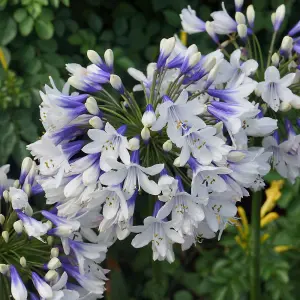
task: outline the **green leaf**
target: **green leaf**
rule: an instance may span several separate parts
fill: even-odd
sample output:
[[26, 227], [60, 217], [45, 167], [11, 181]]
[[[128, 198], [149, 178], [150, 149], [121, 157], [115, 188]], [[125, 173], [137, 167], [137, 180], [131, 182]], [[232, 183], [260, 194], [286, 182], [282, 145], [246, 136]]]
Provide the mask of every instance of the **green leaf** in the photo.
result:
[[54, 23], [55, 31], [57, 35], [57, 36], [62, 37], [64, 34], [65, 30], [65, 26], [64, 22], [60, 20], [56, 20]]
[[178, 27], [180, 26], [180, 18], [178, 14], [178, 13], [175, 12], [171, 10], [165, 10], [163, 13], [167, 22], [168, 23], [173, 26], [177, 28]]
[[71, 45], [79, 45], [81, 44], [83, 39], [82, 38], [78, 33], [76, 33], [72, 34], [71, 36], [69, 36], [68, 40]]
[[88, 20], [88, 24], [91, 29], [92, 29], [97, 33], [99, 33], [101, 30], [103, 26], [103, 24], [102, 20], [97, 14], [93, 13], [91, 13], [90, 15], [89, 13]]
[[112, 41], [114, 38], [114, 34], [112, 30], [105, 30], [100, 37], [100, 40], [105, 41]]
[[41, 14], [42, 10], [42, 6], [40, 4], [36, 3], [33, 3], [27, 7], [27, 9], [30, 15], [35, 19]]
[[34, 21], [32, 17], [31, 16], [27, 16], [19, 25], [19, 27], [21, 35], [26, 36], [28, 36], [31, 32], [33, 28], [34, 24]]
[[44, 20], [38, 20], [35, 24], [35, 28], [38, 35], [41, 39], [47, 40], [52, 38], [54, 32], [54, 28], [52, 23], [48, 22], [45, 22]]
[[14, 13], [14, 18], [18, 23], [22, 22], [27, 16], [27, 13], [26, 9], [22, 8], [17, 9]]
[[48, 53], [56, 52], [58, 48], [58, 44], [57, 44], [56, 40], [52, 39], [48, 40], [39, 40], [37, 41], [37, 45], [41, 51]]
[[44, 8], [41, 14], [40, 19], [41, 19], [46, 22], [49, 22], [54, 20], [55, 18], [54, 13], [51, 9], [45, 8]]
[[174, 300], [193, 300], [193, 297], [191, 293], [187, 291], [182, 290], [177, 292], [176, 292], [174, 296]]
[[125, 34], [128, 29], [128, 24], [126, 19], [124, 18], [117, 18], [114, 23], [113, 26], [114, 30], [116, 34], [116, 35], [120, 36], [124, 34]]
[[28, 150], [26, 148], [27, 143], [23, 142], [25, 141], [18, 140], [20, 141], [17, 141], [14, 147], [12, 154], [12, 156], [15, 162], [19, 165], [21, 165], [24, 158], [28, 156], [30, 156], [30, 154]]
[[60, 7], [59, 6], [59, 0], [51, 0], [51, 4], [56, 8]]
[[130, 59], [127, 57], [121, 57], [123, 58], [119, 58], [116, 62], [119, 66], [125, 70], [126, 70], [130, 67], [134, 67], [134, 62]]
[[37, 74], [40, 70], [42, 66], [42, 65], [41, 61], [37, 59], [34, 59], [30, 61], [25, 64], [25, 71], [29, 74]]
[[11, 123], [9, 123], [8, 126], [3, 126], [3, 124], [0, 128], [0, 163], [1, 165], [7, 162], [8, 158], [11, 154], [17, 141], [17, 137], [16, 137], [14, 125]]
[[112, 270], [111, 273], [110, 281], [111, 283], [111, 295], [110, 299], [113, 300], [118, 300], [120, 299], [125, 300], [129, 300], [128, 292], [126, 287], [126, 283], [123, 275], [121, 271], [117, 270]]
[[66, 6], [70, 6], [70, 0], [61, 0], [62, 3]]
[[16, 37], [17, 33], [17, 26], [15, 21], [11, 18], [10, 18], [5, 22], [5, 26], [1, 28], [0, 29], [0, 45], [2, 45], [4, 46], [8, 44]]
[[152, 0], [152, 3], [154, 11], [158, 11], [161, 10], [169, 5], [172, 1], [168, 0], [163, 0], [165, 1], [159, 0]]

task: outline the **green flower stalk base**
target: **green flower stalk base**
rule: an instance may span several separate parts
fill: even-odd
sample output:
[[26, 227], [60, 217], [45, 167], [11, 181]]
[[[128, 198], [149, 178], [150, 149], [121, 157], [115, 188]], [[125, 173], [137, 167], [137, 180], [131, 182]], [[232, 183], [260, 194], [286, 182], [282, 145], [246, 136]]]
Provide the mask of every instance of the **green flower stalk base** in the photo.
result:
[[250, 268], [251, 292], [251, 300], [260, 300], [260, 211], [261, 205], [262, 191], [257, 191], [252, 194], [252, 198], [251, 231], [250, 257], [251, 261]]

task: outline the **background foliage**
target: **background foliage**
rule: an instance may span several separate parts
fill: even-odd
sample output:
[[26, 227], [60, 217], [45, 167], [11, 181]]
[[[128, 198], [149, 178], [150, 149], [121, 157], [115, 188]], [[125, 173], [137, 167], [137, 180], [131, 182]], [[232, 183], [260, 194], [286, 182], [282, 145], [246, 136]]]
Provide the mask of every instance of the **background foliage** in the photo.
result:
[[[102, 54], [106, 48], [112, 48], [115, 54], [116, 73], [122, 76], [130, 65], [144, 70], [147, 63], [156, 59], [160, 39], [180, 32], [180, 23], [179, 14], [182, 8], [190, 4], [204, 20], [209, 19], [209, 13], [220, 8], [220, 2], [216, 0], [154, 0], [148, 1], [126, 0], [0, 0], [0, 165], [8, 162], [17, 168], [24, 156], [28, 155], [25, 146], [37, 139], [40, 134], [38, 106], [40, 102], [39, 91], [48, 80], [49, 75], [59, 82], [67, 76], [64, 66], [67, 62], [86, 63], [86, 51], [91, 48]], [[129, 246], [130, 238], [121, 247], [118, 243], [113, 247], [107, 262], [107, 267], [112, 269], [106, 298], [111, 300], [124, 299], [173, 299], [177, 300], [210, 299], [218, 300], [231, 299], [248, 299], [249, 282], [247, 250], [236, 243], [237, 227], [232, 227], [225, 233], [221, 242], [214, 240], [200, 244], [185, 253], [176, 248], [177, 259], [174, 264], [152, 262], [150, 248], [145, 248], [137, 250]], [[262, 272], [264, 299], [296, 299], [299, 294], [300, 232], [299, 183], [293, 188], [286, 182], [276, 210], [281, 217], [265, 227], [264, 233], [269, 235], [262, 248]], [[271, 22], [265, 18], [283, 1], [253, 0], [256, 11], [256, 30], [261, 38], [266, 40], [270, 38]], [[285, 1], [287, 8], [287, 17], [282, 30], [298, 21], [300, 4], [293, 0]], [[215, 47], [206, 34], [189, 36], [188, 43], [196, 43], [202, 53], [207, 53]], [[233, 9], [233, 1], [224, 1], [229, 11]], [[277, 245], [284, 246], [287, 251], [279, 252], [274, 250]], [[250, 199], [245, 199], [243, 205], [248, 207]], [[133, 84], [127, 76], [124, 83]], [[269, 182], [276, 177], [276, 174], [268, 178]]]

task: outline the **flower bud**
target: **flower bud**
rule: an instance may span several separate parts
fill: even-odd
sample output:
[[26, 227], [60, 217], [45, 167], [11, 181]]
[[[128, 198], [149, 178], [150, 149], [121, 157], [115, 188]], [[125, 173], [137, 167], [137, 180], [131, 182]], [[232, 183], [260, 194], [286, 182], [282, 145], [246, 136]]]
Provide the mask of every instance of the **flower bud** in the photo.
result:
[[3, 197], [6, 203], [7, 203], [11, 200], [9, 200], [10, 198], [9, 193], [6, 189], [3, 193]]
[[191, 56], [189, 59], [189, 69], [192, 68], [199, 62], [201, 57], [201, 53], [200, 52], [196, 52], [198, 53], [195, 53], [192, 55]]
[[246, 24], [246, 19], [244, 14], [240, 12], [236, 12], [235, 17], [236, 22], [239, 24]]
[[87, 56], [90, 61], [94, 64], [99, 66], [99, 65], [103, 64], [103, 62], [101, 58], [97, 52], [93, 50], [88, 50], [87, 52]]
[[104, 126], [103, 121], [97, 116], [92, 117], [89, 121], [89, 123], [93, 128], [98, 129], [102, 129]]
[[27, 262], [25, 257], [23, 255], [20, 259], [20, 264], [24, 269], [26, 266]]
[[19, 220], [13, 223], [13, 227], [17, 234], [21, 234], [23, 230], [23, 224], [22, 220]]
[[141, 132], [141, 136], [144, 141], [148, 141], [150, 138], [150, 132], [148, 128], [146, 127], [144, 127]]
[[202, 68], [204, 69], [206, 73], [210, 72], [212, 69], [216, 64], [216, 59], [217, 58], [213, 57], [212, 58], [208, 60], [209, 59], [205, 60], [205, 61]]
[[150, 104], [148, 104], [144, 113], [142, 117], [142, 123], [144, 126], [145, 127], [150, 127], [154, 124], [156, 120], [156, 116], [152, 105]]
[[255, 11], [253, 6], [252, 4], [248, 6], [247, 9], [246, 14], [247, 18], [250, 28], [253, 28], [254, 27], [255, 15]]
[[107, 49], [104, 54], [104, 59], [107, 66], [112, 70], [114, 61], [114, 55], [112, 50], [111, 49]]
[[21, 185], [23, 185], [24, 182], [26, 177], [28, 174], [32, 166], [33, 161], [32, 160], [30, 157], [25, 157], [27, 158], [24, 158], [22, 162], [20, 178], [19, 180]]
[[236, 11], [240, 11], [243, 5], [244, 1], [245, 0], [237, 0], [233, 1], [235, 2], [235, 7]]
[[25, 208], [25, 211], [26, 215], [31, 217], [33, 214], [33, 210], [31, 206], [29, 205], [28, 204]]
[[281, 102], [280, 105], [279, 110], [283, 112], [285, 112], [289, 111], [292, 107], [292, 105], [290, 103], [286, 102]]
[[0, 273], [4, 275], [7, 274], [7, 273], [9, 269], [9, 265], [4, 264], [0, 264]]
[[279, 55], [276, 53], [274, 53], [271, 58], [272, 64], [273, 65], [276, 67], [279, 65]]
[[209, 88], [209, 87], [215, 80], [218, 73], [218, 69], [219, 65], [217, 63], [211, 70], [208, 75], [205, 87], [205, 89]]
[[283, 4], [276, 9], [275, 16], [271, 16], [273, 25], [275, 31], [278, 31], [284, 19], [285, 15], [285, 5]]
[[49, 231], [53, 226], [53, 223], [49, 220], [48, 220], [43, 224], [47, 224], [46, 225]]
[[32, 188], [31, 189], [31, 185], [26, 183], [23, 187], [24, 192], [29, 196], [27, 197], [30, 197]]
[[51, 258], [56, 257], [60, 256], [59, 255], [59, 248], [55, 247], [56, 248], [52, 248], [51, 251]]
[[128, 142], [129, 148], [129, 150], [134, 151], [139, 149], [140, 147], [140, 141], [139, 137], [135, 137], [131, 138]]
[[237, 27], [237, 31], [240, 38], [244, 40], [246, 39], [247, 35], [247, 26], [244, 24], [239, 24]]
[[58, 277], [58, 273], [54, 270], [49, 270], [45, 275], [44, 280], [45, 278], [46, 283], [47, 282], [55, 281]]
[[5, 221], [5, 216], [2, 214], [0, 214], [0, 224], [3, 225]]
[[93, 115], [98, 115], [100, 111], [96, 100], [92, 97], [90, 97], [86, 100], [85, 105], [85, 106], [89, 113]]
[[289, 55], [290, 55], [293, 48], [293, 39], [291, 37], [287, 36], [285, 36], [282, 41], [280, 49], [280, 53], [282, 56], [289, 57]]
[[8, 243], [9, 238], [9, 234], [8, 231], [3, 231], [2, 234], [2, 236], [5, 242]]
[[110, 77], [110, 82], [111, 86], [121, 94], [124, 94], [124, 87], [121, 79], [118, 75], [112, 74]]
[[53, 244], [54, 240], [53, 236], [48, 236], [47, 239], [47, 244], [51, 246]]
[[178, 157], [174, 160], [173, 165], [176, 167], [180, 167], [180, 158]]
[[13, 184], [13, 185], [15, 188], [19, 188], [20, 186], [20, 181], [19, 180], [15, 180]]
[[62, 265], [60, 261], [57, 257], [52, 257], [54, 258], [50, 258], [52, 259], [48, 262], [47, 267], [50, 270], [54, 270], [60, 267], [62, 266], [60, 265]]
[[164, 142], [163, 146], [163, 150], [166, 152], [168, 152], [172, 150], [172, 144], [171, 140], [166, 140], [168, 141]]
[[157, 63], [157, 69], [159, 69], [165, 66], [166, 61], [170, 55], [173, 50], [175, 46], [176, 40], [174, 37], [172, 37], [168, 39], [163, 38], [160, 43], [160, 52], [159, 57]]

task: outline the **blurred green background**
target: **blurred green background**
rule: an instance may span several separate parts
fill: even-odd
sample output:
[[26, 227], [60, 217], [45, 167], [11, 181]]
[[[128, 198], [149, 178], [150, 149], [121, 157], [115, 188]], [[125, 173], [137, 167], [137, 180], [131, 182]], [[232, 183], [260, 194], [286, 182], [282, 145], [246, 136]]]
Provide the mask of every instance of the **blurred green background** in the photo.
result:
[[[39, 91], [51, 75], [60, 86], [68, 76], [64, 66], [68, 62], [87, 63], [86, 53], [87, 49], [94, 49], [102, 55], [105, 49], [112, 48], [115, 54], [116, 73], [120, 75], [126, 84], [134, 84], [129, 78], [124, 76], [128, 67], [132, 66], [145, 70], [147, 63], [156, 59], [160, 40], [164, 37], [170, 37], [175, 33], [180, 34], [180, 10], [190, 4], [203, 20], [209, 20], [211, 12], [220, 8], [221, 1], [211, 0], [127, 0], [0, 0], [0, 165], [7, 163], [13, 164], [12, 173], [18, 173], [18, 168], [23, 157], [28, 155], [25, 145], [34, 141], [43, 133], [39, 123]], [[166, 262], [152, 263], [151, 248], [135, 249], [130, 246], [131, 237], [124, 242], [118, 242], [110, 250], [106, 265], [111, 270], [105, 298], [110, 300], [149, 299], [170, 299], [181, 300], [204, 299], [223, 300], [248, 299], [249, 285], [248, 239], [247, 222], [245, 216], [241, 216], [238, 227], [231, 226], [223, 236], [221, 241], [207, 240], [182, 253], [179, 247], [174, 248], [177, 256], [176, 262], [170, 265]], [[276, 207], [262, 224], [262, 265], [261, 274], [263, 285], [263, 299], [300, 299], [299, 281], [300, 277], [300, 206], [299, 191], [300, 181], [293, 187], [286, 181], [281, 189], [272, 187], [270, 191], [280, 193], [272, 198]], [[282, 1], [258, 0], [247, 2], [243, 5], [254, 4], [256, 12], [256, 31], [260, 38], [269, 42], [271, 31], [270, 15]], [[282, 29], [286, 29], [299, 20], [300, 1], [284, 1], [287, 7], [287, 16]], [[202, 53], [207, 53], [216, 47], [206, 34], [188, 36], [188, 44], [196, 43]], [[234, 1], [224, 1], [229, 12], [234, 13]], [[267, 179], [268, 185], [279, 179], [278, 175], [271, 173]], [[244, 199], [242, 204], [249, 218], [249, 203], [252, 199]]]

